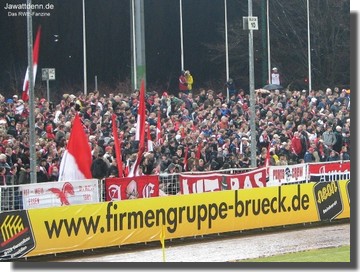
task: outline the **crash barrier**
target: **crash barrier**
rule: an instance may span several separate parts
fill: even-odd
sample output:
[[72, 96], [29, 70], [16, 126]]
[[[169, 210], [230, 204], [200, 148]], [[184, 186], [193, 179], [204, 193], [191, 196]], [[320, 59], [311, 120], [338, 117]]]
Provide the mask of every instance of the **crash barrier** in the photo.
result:
[[8, 211], [0, 213], [0, 224], [1, 239], [0, 260], [15, 260], [19, 258], [100, 248], [146, 242], [227, 232], [323, 221], [331, 221], [350, 217], [349, 180], [324, 182], [311, 182], [281, 186], [261, 187], [246, 189], [227, 190], [162, 197], [112, 201], [96, 203], [72, 205], [48, 208]]
[[338, 162], [315, 163], [279, 166], [272, 166], [253, 169], [229, 169], [220, 171], [204, 172], [193, 172], [170, 174], [165, 173], [158, 175], [143, 176], [131, 178], [108, 178], [104, 180], [88, 180], [61, 182], [51, 182], [22, 185], [18, 186], [14, 185], [0, 186], [0, 211], [8, 211], [37, 208], [51, 207], [74, 204], [84, 204], [108, 201], [123, 200], [130, 198], [145, 198], [172, 195], [187, 194], [251, 188], [275, 186], [297, 183], [306, 183], [310, 181], [327, 181], [350, 180], [350, 161], [336, 161]]

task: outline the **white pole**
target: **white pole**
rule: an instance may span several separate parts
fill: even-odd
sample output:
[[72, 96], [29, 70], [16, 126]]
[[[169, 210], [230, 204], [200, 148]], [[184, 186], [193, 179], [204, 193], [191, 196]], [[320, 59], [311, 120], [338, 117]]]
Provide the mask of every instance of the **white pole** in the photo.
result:
[[83, 57], [84, 75], [84, 94], [87, 95], [87, 72], [86, 55], [86, 34], [85, 17], [85, 0], [82, 0], [83, 12]]
[[267, 38], [268, 56], [268, 84], [271, 84], [271, 56], [270, 43], [270, 39], [269, 22], [269, 0], [267, 0]]
[[183, 43], [183, 28], [182, 11], [182, 0], [178, 0], [180, 1], [180, 31], [181, 47], [181, 70], [184, 70], [184, 60]]
[[[230, 80], [229, 79], [229, 64], [228, 47], [228, 34], [227, 17], [227, 0], [224, 0], [224, 4], [225, 20], [225, 40], [226, 58], [226, 81]], [[229, 102], [229, 90], [227, 86], [227, 102]]]
[[307, 23], [308, 41], [308, 75], [309, 89], [309, 93], [312, 89], [312, 85], [311, 72], [311, 56], [310, 39], [310, 26], [309, 9], [309, 0], [307, 0]]
[[131, 1], [132, 9], [132, 31], [133, 49], [133, 60], [134, 78], [134, 88], [135, 90], [138, 88], [137, 85], [137, 68], [136, 51], [136, 40], [135, 17], [135, 3], [134, 5], [135, 0], [133, 0]]

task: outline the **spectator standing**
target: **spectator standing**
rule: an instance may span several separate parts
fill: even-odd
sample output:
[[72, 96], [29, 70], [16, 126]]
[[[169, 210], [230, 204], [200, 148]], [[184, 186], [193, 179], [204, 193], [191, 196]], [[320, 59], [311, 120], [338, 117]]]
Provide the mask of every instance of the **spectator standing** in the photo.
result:
[[225, 87], [228, 89], [229, 93], [229, 98], [235, 95], [236, 97], [238, 94], [238, 90], [237, 92], [235, 84], [232, 78], [229, 78], [227, 82], [225, 83]]
[[342, 127], [340, 126], [336, 126], [336, 131], [334, 133], [336, 138], [336, 142], [334, 143], [333, 148], [337, 153], [340, 153], [341, 151], [341, 149], [343, 145], [343, 144]]
[[326, 147], [332, 149], [334, 144], [336, 143], [336, 136], [333, 130], [331, 125], [328, 125], [325, 132], [322, 135], [323, 142], [325, 146]]
[[184, 73], [187, 85], [187, 87], [188, 93], [192, 92], [193, 85], [194, 79], [193, 81], [193, 77], [189, 70], [186, 70], [185, 73]]
[[178, 80], [179, 86], [178, 85], [179, 93], [179, 97], [181, 97], [183, 93], [188, 94], [188, 86], [185, 75], [185, 71], [182, 71], [180, 75]]
[[271, 78], [271, 84], [281, 85], [281, 82], [280, 75], [277, 68], [275, 66], [273, 69], [272, 67]]

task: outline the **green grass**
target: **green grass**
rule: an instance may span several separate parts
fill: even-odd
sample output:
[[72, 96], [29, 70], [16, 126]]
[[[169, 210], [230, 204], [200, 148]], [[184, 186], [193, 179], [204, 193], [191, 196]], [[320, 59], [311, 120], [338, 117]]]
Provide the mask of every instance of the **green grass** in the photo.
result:
[[342, 247], [327, 248], [291, 253], [283, 254], [274, 256], [252, 259], [242, 260], [239, 262], [350, 262], [350, 246], [340, 246]]

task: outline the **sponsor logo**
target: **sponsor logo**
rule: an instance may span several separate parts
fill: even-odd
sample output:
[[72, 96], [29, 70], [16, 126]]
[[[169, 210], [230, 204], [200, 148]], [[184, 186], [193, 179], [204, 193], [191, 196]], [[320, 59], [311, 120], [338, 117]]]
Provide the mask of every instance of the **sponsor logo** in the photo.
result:
[[121, 185], [119, 185], [113, 184], [109, 186], [108, 191], [108, 195], [111, 201], [114, 200], [121, 200]]
[[341, 198], [339, 184], [336, 180], [332, 182], [321, 182], [317, 183], [314, 187], [315, 201], [317, 208], [319, 217], [321, 221], [331, 220], [336, 218], [343, 210], [343, 203]]
[[35, 243], [27, 213], [26, 211], [18, 211], [20, 212], [2, 213], [0, 215], [0, 222], [2, 222], [0, 226], [0, 260], [9, 260], [23, 257], [29, 252], [34, 249]]
[[148, 198], [152, 197], [152, 196], [154, 192], [155, 185], [151, 183], [149, 183], [145, 185], [142, 192], [143, 198]]
[[55, 194], [59, 199], [61, 203], [61, 206], [66, 205], [70, 205], [69, 201], [68, 200], [68, 195], [74, 195], [74, 189], [72, 184], [68, 182], [65, 182], [63, 185], [62, 189], [56, 188], [50, 188], [47, 190]]

